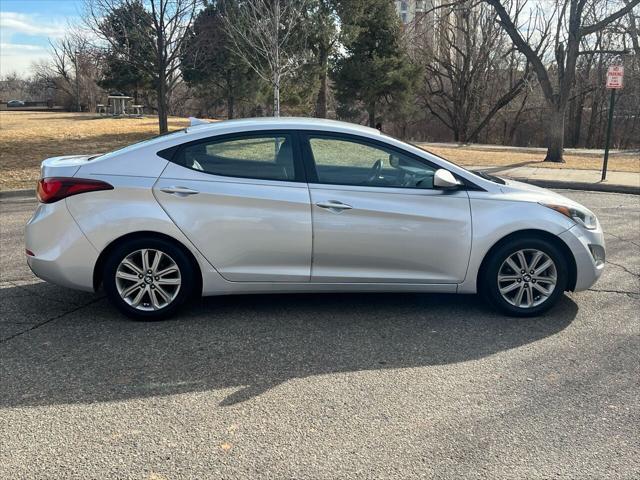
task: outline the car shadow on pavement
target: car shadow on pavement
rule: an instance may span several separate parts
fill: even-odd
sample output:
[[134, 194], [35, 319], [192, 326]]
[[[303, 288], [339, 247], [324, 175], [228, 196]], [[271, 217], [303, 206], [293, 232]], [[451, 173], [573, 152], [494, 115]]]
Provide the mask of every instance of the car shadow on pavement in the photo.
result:
[[[565, 329], [577, 315], [578, 307], [567, 295], [545, 316], [526, 319], [507, 318], [489, 310], [476, 296], [424, 294], [338, 294], [250, 295], [206, 298], [193, 303], [172, 320], [150, 323], [129, 321], [121, 316], [102, 298], [89, 294], [74, 296], [74, 292], [40, 283], [30, 287], [39, 302], [55, 302], [56, 308], [68, 297], [80, 306], [25, 332], [0, 345], [2, 387], [0, 391], [0, 407], [102, 402], [225, 389], [220, 405], [227, 406], [247, 401], [291, 379], [345, 372], [422, 367], [475, 360], [544, 339]], [[12, 295], [10, 287], [2, 293]]]

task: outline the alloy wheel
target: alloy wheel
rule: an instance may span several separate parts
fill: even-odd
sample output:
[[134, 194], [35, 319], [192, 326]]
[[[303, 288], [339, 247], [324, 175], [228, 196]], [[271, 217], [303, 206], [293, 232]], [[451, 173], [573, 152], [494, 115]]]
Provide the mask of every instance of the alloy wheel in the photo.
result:
[[182, 282], [180, 270], [177, 264], [171, 256], [159, 250], [153, 249], [141, 249], [128, 254], [118, 265], [115, 276], [117, 290], [121, 298], [130, 306], [140, 311], [154, 311], [167, 307], [177, 296], [180, 290]]
[[556, 265], [549, 255], [537, 249], [521, 249], [508, 256], [499, 269], [497, 279], [499, 292], [505, 301], [514, 306], [525, 309], [535, 307], [545, 302], [552, 294], [555, 289], [558, 278]]

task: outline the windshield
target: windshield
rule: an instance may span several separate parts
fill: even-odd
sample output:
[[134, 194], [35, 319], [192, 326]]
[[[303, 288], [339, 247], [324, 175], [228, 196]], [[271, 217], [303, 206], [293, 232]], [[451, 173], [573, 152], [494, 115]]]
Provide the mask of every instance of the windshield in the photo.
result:
[[488, 173], [482, 170], [470, 170], [449, 159], [443, 157], [419, 145], [401, 140], [401, 141], [421, 150], [425, 151], [430, 154], [438, 158], [454, 165], [468, 172], [480, 177], [484, 179], [498, 184], [504, 185], [507, 183], [503, 179], [497, 176]]

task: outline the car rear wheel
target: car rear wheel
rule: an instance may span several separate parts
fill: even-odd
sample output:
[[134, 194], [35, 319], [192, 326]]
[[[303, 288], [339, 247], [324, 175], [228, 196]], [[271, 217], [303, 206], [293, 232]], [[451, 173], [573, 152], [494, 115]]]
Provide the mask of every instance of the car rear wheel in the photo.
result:
[[193, 290], [194, 270], [186, 254], [179, 248], [168, 241], [160, 239], [135, 239], [118, 246], [109, 256], [105, 264], [103, 282], [107, 296], [114, 305], [127, 316], [140, 320], [154, 320], [166, 318], [174, 313], [190, 296]]
[[525, 317], [539, 315], [553, 306], [564, 293], [568, 279], [568, 266], [560, 250], [551, 242], [544, 239], [535, 238], [529, 239], [521, 238], [508, 241], [490, 254], [483, 274], [480, 279], [479, 289], [491, 304], [508, 315]]

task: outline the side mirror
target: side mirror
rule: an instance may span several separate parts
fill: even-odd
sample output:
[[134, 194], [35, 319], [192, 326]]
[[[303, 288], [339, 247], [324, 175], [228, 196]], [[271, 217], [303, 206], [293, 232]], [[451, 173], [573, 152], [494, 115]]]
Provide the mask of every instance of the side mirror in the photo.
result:
[[452, 173], [445, 169], [439, 169], [435, 171], [433, 183], [434, 188], [441, 189], [455, 189], [459, 187], [460, 183], [456, 179]]

